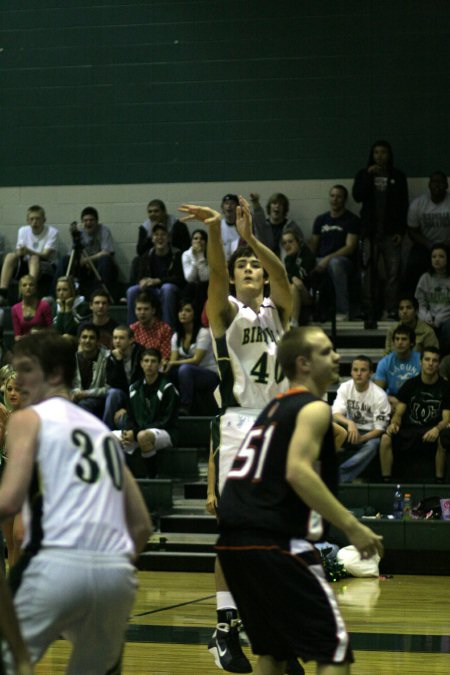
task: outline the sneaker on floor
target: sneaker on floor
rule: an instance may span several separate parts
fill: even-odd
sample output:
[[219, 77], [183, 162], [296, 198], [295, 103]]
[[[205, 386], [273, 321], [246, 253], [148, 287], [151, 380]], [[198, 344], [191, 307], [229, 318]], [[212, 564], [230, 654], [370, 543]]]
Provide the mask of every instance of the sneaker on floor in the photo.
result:
[[239, 633], [236, 626], [231, 627], [226, 623], [218, 623], [208, 645], [208, 651], [213, 655], [216, 665], [220, 668], [229, 672], [240, 673], [249, 673], [253, 671], [250, 663], [242, 650], [239, 638]]
[[287, 675], [305, 675], [305, 671], [303, 667], [298, 661], [297, 659], [292, 659], [287, 662], [285, 673]]

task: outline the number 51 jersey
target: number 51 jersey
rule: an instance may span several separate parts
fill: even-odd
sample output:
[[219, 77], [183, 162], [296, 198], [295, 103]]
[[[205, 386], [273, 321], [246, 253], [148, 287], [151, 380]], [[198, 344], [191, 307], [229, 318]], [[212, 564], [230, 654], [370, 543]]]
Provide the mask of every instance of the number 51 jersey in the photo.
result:
[[262, 409], [274, 396], [287, 389], [287, 381], [276, 359], [276, 351], [278, 343], [284, 332], [276, 306], [270, 298], [264, 298], [258, 313], [232, 296], [229, 296], [229, 301], [238, 306], [238, 310], [233, 320], [222, 337], [213, 339], [213, 343], [221, 380], [220, 385], [221, 405], [223, 409], [238, 406], [256, 409]]
[[[248, 433], [235, 458], [226, 480], [219, 504], [219, 531], [262, 531], [299, 538], [306, 538], [312, 541], [318, 540], [324, 532], [324, 523], [321, 516], [306, 505], [286, 480], [286, 463], [292, 436], [296, 428], [298, 414], [303, 407], [319, 399], [310, 392], [302, 388], [293, 389], [276, 397], [261, 413]], [[324, 437], [315, 469], [332, 493], [337, 493], [337, 465], [330, 411], [330, 424]]]
[[41, 421], [34, 469], [27, 503], [24, 508], [25, 546], [35, 554], [42, 547], [57, 547], [131, 555], [135, 552], [126, 524], [123, 484], [123, 454], [115, 439], [104, 424], [95, 417], [62, 397], [54, 397], [32, 407]]

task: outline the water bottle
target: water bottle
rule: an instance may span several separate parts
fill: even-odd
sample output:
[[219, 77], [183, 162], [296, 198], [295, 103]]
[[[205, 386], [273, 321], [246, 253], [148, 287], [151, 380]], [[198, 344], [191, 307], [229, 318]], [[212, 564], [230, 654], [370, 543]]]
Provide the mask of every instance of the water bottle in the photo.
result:
[[394, 519], [403, 519], [403, 496], [401, 491], [401, 487], [398, 483], [396, 490], [394, 494], [393, 507], [393, 511]]
[[411, 511], [412, 507], [411, 494], [409, 493], [405, 493], [404, 497], [403, 506], [403, 518], [406, 520], [410, 520], [412, 516]]

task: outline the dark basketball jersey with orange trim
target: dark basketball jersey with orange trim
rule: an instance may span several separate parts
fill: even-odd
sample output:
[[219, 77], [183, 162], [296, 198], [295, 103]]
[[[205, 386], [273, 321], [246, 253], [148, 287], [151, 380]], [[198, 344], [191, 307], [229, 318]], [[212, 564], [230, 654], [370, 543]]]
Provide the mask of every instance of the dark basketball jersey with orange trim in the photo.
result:
[[[321, 516], [306, 505], [293, 490], [285, 478], [287, 454], [296, 423], [297, 416], [302, 407], [320, 399], [305, 389], [293, 389], [285, 394], [281, 394], [265, 407], [248, 434], [235, 459], [226, 481], [219, 505], [219, 527], [221, 531], [238, 530], [262, 530], [315, 541], [323, 536], [324, 524]], [[335, 494], [337, 487], [337, 465], [330, 412], [330, 425], [324, 438], [316, 469], [328, 488]]]

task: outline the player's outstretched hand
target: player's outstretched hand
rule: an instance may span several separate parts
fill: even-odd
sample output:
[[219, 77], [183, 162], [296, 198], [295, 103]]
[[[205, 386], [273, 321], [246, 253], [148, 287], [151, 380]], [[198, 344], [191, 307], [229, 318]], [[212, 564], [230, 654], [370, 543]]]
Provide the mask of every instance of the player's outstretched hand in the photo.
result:
[[239, 196], [239, 205], [236, 210], [236, 228], [241, 238], [247, 242], [253, 233], [252, 218], [249, 205], [247, 201], [243, 196]]
[[220, 225], [221, 217], [220, 213], [209, 207], [188, 204], [184, 204], [179, 207], [178, 211], [188, 214], [180, 219], [184, 222], [197, 220], [203, 222], [207, 225]]
[[358, 550], [362, 558], [370, 558], [377, 552], [382, 558], [384, 551], [383, 545], [382, 543], [383, 537], [375, 533], [369, 528], [357, 521], [346, 533], [351, 544], [353, 544]]

